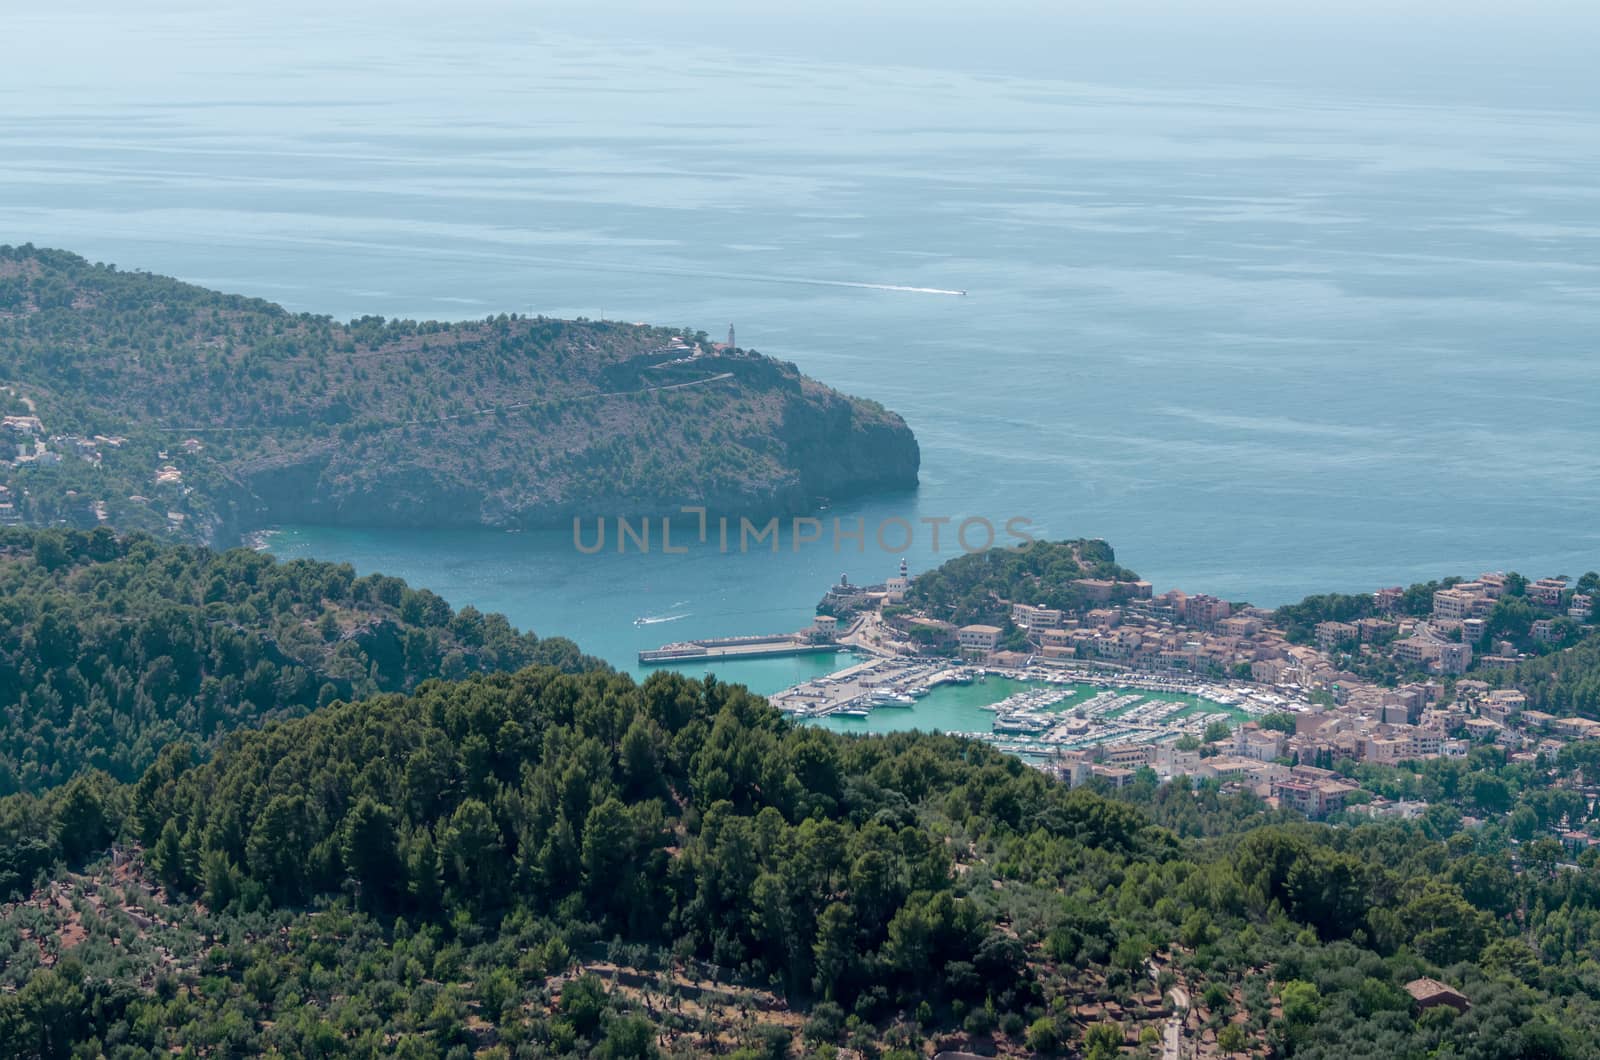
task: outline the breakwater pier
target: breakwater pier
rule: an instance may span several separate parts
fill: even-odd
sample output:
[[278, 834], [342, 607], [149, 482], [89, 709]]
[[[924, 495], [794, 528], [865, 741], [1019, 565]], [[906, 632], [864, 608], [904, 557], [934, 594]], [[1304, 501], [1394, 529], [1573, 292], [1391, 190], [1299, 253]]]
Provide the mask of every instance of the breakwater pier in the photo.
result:
[[642, 650], [637, 654], [640, 664], [663, 664], [699, 661], [732, 660], [794, 655], [838, 652], [843, 646], [834, 641], [816, 639], [809, 630], [797, 633], [697, 639], [674, 643], [656, 649]]

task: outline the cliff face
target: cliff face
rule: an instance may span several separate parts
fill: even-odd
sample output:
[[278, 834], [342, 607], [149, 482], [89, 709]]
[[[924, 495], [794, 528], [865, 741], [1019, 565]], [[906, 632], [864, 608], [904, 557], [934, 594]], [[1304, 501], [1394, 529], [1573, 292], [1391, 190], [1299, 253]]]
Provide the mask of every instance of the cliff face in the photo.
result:
[[[435, 441], [419, 440], [417, 450], [386, 458], [370, 446], [318, 449], [245, 470], [228, 497], [240, 514], [232, 533], [277, 522], [351, 526], [438, 527], [542, 527], [567, 525], [573, 517], [675, 514], [684, 506], [702, 506], [715, 515], [792, 515], [812, 511], [821, 500], [916, 488], [920, 463], [919, 444], [901, 418], [871, 403], [844, 396], [800, 375], [795, 367], [763, 358], [742, 357], [697, 368], [699, 375], [729, 373], [734, 377], [708, 386], [726, 391], [705, 399], [704, 416], [745, 401], [775, 405], [777, 412], [757, 431], [698, 447], [686, 446], [665, 432], [651, 436], [647, 422], [620, 417], [596, 426], [583, 449], [546, 459], [543, 468], [464, 463], [442, 458]], [[633, 474], [640, 451], [664, 469], [659, 476]], [[444, 445], [469, 444], [473, 431], [444, 441]], [[745, 460], [738, 474], [728, 474], [723, 465]], [[656, 454], [670, 452], [670, 465]]]
[[[915, 487], [920, 457], [916, 441], [900, 416], [807, 379], [791, 364], [657, 327], [502, 316], [462, 324], [364, 319], [343, 324], [157, 277], [94, 266], [63, 252], [0, 248], [0, 339], [19, 354], [5, 380], [35, 403], [46, 432], [67, 438], [88, 465], [61, 504], [86, 508], [102, 495], [115, 522], [145, 525], [165, 519], [175, 534], [227, 544], [249, 530], [279, 522], [418, 527], [561, 525], [574, 516], [670, 514], [689, 504], [726, 514], [793, 514], [811, 510], [820, 499]], [[27, 468], [20, 476], [37, 498], [47, 482]]]
[[791, 461], [800, 471], [800, 487], [810, 497], [844, 497], [885, 488], [911, 488], [917, 484], [921, 449], [900, 416], [848, 399], [814, 384], [786, 403], [779, 436], [788, 449]]

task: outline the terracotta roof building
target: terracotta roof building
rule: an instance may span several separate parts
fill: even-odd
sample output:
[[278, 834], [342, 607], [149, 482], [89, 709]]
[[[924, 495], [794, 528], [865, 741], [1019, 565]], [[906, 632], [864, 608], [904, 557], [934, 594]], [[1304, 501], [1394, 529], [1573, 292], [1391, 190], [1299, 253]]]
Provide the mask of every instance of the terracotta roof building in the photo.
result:
[[1405, 989], [1412, 998], [1418, 1011], [1422, 1011], [1443, 1005], [1447, 1005], [1463, 1013], [1470, 1007], [1470, 1003], [1466, 997], [1447, 985], [1431, 978], [1419, 978], [1406, 984]]

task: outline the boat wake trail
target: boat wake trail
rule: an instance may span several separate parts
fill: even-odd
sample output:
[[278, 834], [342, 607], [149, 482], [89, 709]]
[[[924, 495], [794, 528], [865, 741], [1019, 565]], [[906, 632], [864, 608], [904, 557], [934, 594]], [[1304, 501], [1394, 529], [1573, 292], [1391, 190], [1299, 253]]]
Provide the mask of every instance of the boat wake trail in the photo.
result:
[[967, 292], [962, 290], [891, 284], [752, 274], [737, 276], [730, 274], [705, 274], [714, 278], [745, 279], [760, 282], [823, 286], [945, 296], [965, 296]]
[[690, 612], [652, 616], [642, 616], [634, 619], [634, 625], [639, 626], [651, 625], [671, 622], [690, 617]]
[[546, 266], [587, 271], [671, 276], [744, 282], [830, 287], [939, 296], [966, 297], [966, 290], [770, 274], [718, 271], [650, 263], [564, 258], [519, 253], [513, 250], [486, 250], [463, 248], [425, 248], [388, 242], [330, 237], [289, 236], [260, 234], [243, 236], [217, 233], [217, 241], [237, 246], [259, 244], [346, 249], [404, 255], [415, 259], [444, 258]]

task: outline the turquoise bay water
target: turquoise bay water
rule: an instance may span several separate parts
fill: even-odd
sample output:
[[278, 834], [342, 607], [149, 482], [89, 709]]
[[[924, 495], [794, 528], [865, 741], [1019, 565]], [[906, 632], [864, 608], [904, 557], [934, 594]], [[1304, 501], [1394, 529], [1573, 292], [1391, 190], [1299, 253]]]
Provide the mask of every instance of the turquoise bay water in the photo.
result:
[[[646, 666], [632, 665], [632, 672], [641, 679], [657, 669], [672, 669], [696, 678], [712, 672], [722, 680], [743, 684], [759, 694], [770, 694], [842, 668], [858, 660], [847, 652], [834, 655], [811, 655], [764, 659], [744, 660], [733, 663], [720, 663], [716, 665]], [[619, 664], [628, 669], [627, 657], [618, 654]]]
[[[816, 724], [843, 733], [882, 733], [915, 730], [953, 732], [992, 732], [994, 713], [981, 708], [1036, 685], [1004, 678], [992, 677], [984, 682], [964, 685], [944, 685], [934, 689], [910, 708], [876, 708], [865, 718], [830, 716], [817, 720]], [[1092, 689], [1080, 688], [1059, 709], [1067, 709]]]
[[845, 734], [882, 733], [915, 730], [953, 732], [992, 732], [994, 713], [981, 708], [999, 701], [1014, 693], [1032, 686], [1027, 683], [1000, 678], [989, 678], [986, 682], [963, 685], [944, 685], [932, 690], [911, 708], [876, 708], [865, 718], [830, 716], [817, 720], [816, 724]]
[[[1264, 603], [1491, 568], [1574, 574], [1599, 566], [1600, 372], [1600, 132], [1591, 78], [1444, 77], [1419, 46], [1415, 75], [1296, 77], [1239, 63], [1141, 65], [1143, 52], [1058, 63], [1093, 50], [1092, 28], [1040, 15], [1008, 66], [977, 23], [911, 19], [904, 43], [858, 36], [831, 50], [824, 34], [763, 32], [760, 17], [695, 14], [634, 24], [468, 2], [446, 18], [409, 9], [316, 10], [168, 1], [132, 9], [87, 1], [8, 15], [0, 58], [0, 242], [34, 241], [324, 313], [459, 318], [509, 310], [681, 324], [719, 334], [735, 321], [741, 341], [903, 413], [923, 444], [922, 487], [914, 494], [833, 505], [840, 518], [1028, 517], [1039, 535], [1107, 537], [1125, 563], [1157, 583]], [[900, 557], [879, 552], [579, 556], [566, 533], [442, 534], [287, 527], [271, 547], [391, 573], [629, 665], [637, 649], [688, 636], [794, 630], [841, 571], [862, 582], [886, 577]], [[728, 675], [769, 691], [828, 664], [811, 658], [744, 663]], [[924, 534], [907, 556], [916, 571], [940, 562]], [[837, 283], [967, 290], [960, 298]]]

